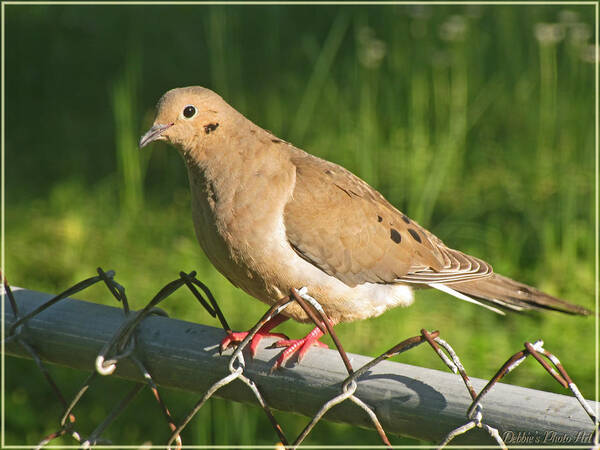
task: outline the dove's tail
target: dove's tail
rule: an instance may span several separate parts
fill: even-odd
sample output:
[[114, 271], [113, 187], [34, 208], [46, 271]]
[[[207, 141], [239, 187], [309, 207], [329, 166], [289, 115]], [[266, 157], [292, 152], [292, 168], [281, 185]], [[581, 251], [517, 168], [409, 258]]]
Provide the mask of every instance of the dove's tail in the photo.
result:
[[497, 274], [493, 274], [489, 277], [466, 282], [450, 283], [439, 286], [431, 286], [438, 289], [448, 291], [453, 295], [459, 293], [468, 298], [480, 300], [498, 306], [518, 311], [537, 309], [549, 309], [577, 315], [589, 315], [591, 311], [581, 306], [572, 304], [549, 295], [535, 288]]

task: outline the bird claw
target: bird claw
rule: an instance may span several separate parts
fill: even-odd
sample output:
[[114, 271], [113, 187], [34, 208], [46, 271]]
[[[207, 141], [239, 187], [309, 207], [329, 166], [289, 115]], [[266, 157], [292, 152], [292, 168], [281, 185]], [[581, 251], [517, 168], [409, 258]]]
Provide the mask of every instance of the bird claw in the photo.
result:
[[[279, 333], [262, 332], [259, 330], [252, 338], [249, 347], [251, 356], [253, 357], [256, 355], [260, 341], [266, 337], [275, 337], [280, 338], [283, 340], [290, 340], [285, 334]], [[229, 347], [242, 342], [246, 338], [249, 333], [247, 332], [228, 332], [227, 336], [222, 340], [220, 346], [219, 351], [220, 355]]]
[[327, 344], [319, 341], [320, 337], [324, 334], [317, 328], [303, 338], [301, 339], [282, 339], [269, 346], [269, 348], [277, 348], [286, 347], [274, 364], [270, 372], [272, 372], [278, 369], [292, 356], [297, 353], [297, 361], [299, 364], [308, 351], [313, 345], [324, 348], [330, 348]]

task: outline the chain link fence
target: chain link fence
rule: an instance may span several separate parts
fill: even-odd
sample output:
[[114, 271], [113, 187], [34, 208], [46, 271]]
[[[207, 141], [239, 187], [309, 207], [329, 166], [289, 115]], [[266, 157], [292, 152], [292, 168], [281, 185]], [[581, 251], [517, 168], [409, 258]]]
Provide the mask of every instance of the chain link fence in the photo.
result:
[[[98, 275], [85, 279], [26, 313], [21, 313], [19, 304], [7, 281], [3, 276], [4, 293], [9, 305], [4, 315], [6, 321], [4, 346], [21, 348], [13, 354], [27, 354], [33, 359], [64, 409], [56, 431], [40, 439], [36, 448], [42, 448], [61, 436], [69, 435], [84, 448], [111, 443], [101, 437], [104, 431], [147, 384], [158, 404], [171, 433], [167, 443], [168, 448], [183, 448], [181, 433], [207, 401], [221, 389], [233, 383], [242, 383], [252, 394], [270, 421], [280, 448], [296, 449], [304, 442], [315, 426], [333, 407], [349, 401], [358, 407], [355, 414], [364, 414], [377, 433], [380, 443], [392, 448], [380, 419], [384, 406], [375, 407], [362, 400], [357, 388], [373, 368], [388, 359], [424, 343], [432, 348], [452, 373], [460, 375], [471, 402], [464, 414], [464, 424], [448, 431], [439, 444], [440, 449], [451, 443], [456, 437], [480, 429], [486, 432], [500, 448], [508, 448], [504, 438], [497, 426], [487, 423], [482, 402], [505, 375], [515, 369], [530, 356], [542, 366], [557, 382], [570, 391], [591, 421], [589, 428], [576, 438], [593, 448], [600, 448], [597, 416], [590, 403], [586, 401], [555, 355], [544, 349], [542, 341], [526, 342], [523, 349], [510, 356], [487, 384], [478, 392], [451, 346], [439, 336], [439, 331], [420, 330], [420, 334], [402, 341], [377, 357], [355, 368], [317, 300], [310, 296], [306, 288], [295, 290], [272, 306], [254, 326], [230, 356], [220, 356], [228, 359], [227, 369], [221, 378], [209, 387], [182, 421], [173, 418], [148, 367], [152, 365], [138, 350], [139, 329], [142, 322], [152, 315], [167, 316], [156, 306], [184, 285], [204, 309], [219, 322], [222, 329], [228, 333], [232, 331], [210, 290], [192, 273], [180, 272], [179, 277], [164, 286], [141, 311], [131, 311], [123, 285], [115, 281], [115, 272], [98, 269]], [[246, 361], [244, 350], [260, 328], [294, 302], [301, 306], [317, 327], [331, 336], [347, 373], [347, 377], [335, 385], [335, 395], [323, 400], [317, 411], [297, 437], [291, 438], [282, 428], [276, 419], [263, 392], [264, 388], [253, 380]], [[95, 359], [95, 368], [72, 399], [68, 401], [46, 367], [43, 356], [30, 341], [27, 329], [30, 320], [67, 298], [97, 283], [103, 283], [121, 305], [123, 321], [109, 340], [105, 342]], [[77, 427], [77, 421], [73, 411], [76, 405], [85, 400], [85, 393], [100, 377], [112, 375], [125, 360], [133, 365], [144, 382], [139, 382], [122, 398], [117, 401], [113, 409], [91, 433], [85, 433]], [[278, 377], [278, 373], [271, 373], [269, 377]]]

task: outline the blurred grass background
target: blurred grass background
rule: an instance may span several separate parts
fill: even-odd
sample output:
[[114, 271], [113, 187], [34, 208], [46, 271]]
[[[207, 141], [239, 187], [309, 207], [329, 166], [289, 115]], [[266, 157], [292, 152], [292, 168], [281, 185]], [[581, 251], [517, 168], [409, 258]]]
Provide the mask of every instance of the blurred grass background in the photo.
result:
[[[171, 6], [81, 6], [5, 5], [6, 67], [6, 274], [13, 285], [55, 293], [96, 272], [94, 268], [115, 269], [135, 308], [141, 308], [163, 284], [175, 278], [180, 270], [193, 271], [212, 289], [233, 328], [248, 329], [266, 308], [229, 284], [209, 263], [195, 241], [189, 208], [190, 201], [184, 166], [174, 150], [159, 143], [139, 153], [135, 143], [152, 122], [156, 100], [169, 88], [200, 84], [216, 91], [257, 124], [315, 154], [344, 165], [380, 190], [393, 204], [442, 238], [447, 244], [491, 261], [495, 270], [592, 309], [594, 292], [594, 121], [593, 6]], [[347, 351], [375, 355], [423, 328], [440, 329], [444, 338], [454, 346], [470, 375], [487, 379], [525, 340], [544, 339], [548, 349], [556, 353], [588, 399], [594, 395], [594, 320], [555, 313], [498, 316], [440, 293], [422, 291], [413, 307], [391, 311], [379, 318], [336, 327]], [[32, 362], [6, 358], [6, 444], [32, 444], [57, 428], [61, 408]], [[203, 409], [184, 434], [185, 444], [274, 444], [277, 439], [260, 409], [216, 399]], [[104, 435], [119, 444], [164, 443], [170, 432], [147, 391]], [[129, 386], [126, 382], [107, 379], [93, 386], [75, 412], [82, 430], [92, 430]], [[379, 444], [375, 432], [322, 422], [308, 439], [307, 444]], [[530, 360], [507, 378], [507, 382], [561, 393], [561, 387]], [[171, 316], [216, 325], [183, 291], [163, 305]], [[163, 394], [175, 418], [180, 421], [196, 399], [184, 393], [169, 390]], [[445, 370], [431, 350], [423, 347], [402, 355], [400, 361]], [[71, 397], [85, 377], [84, 373], [53, 367], [66, 395]], [[276, 414], [291, 437], [308, 421], [293, 414]], [[116, 303], [99, 287], [79, 296], [97, 302]], [[280, 327], [292, 336], [301, 336], [309, 327], [290, 323]], [[392, 436], [394, 445], [418, 442]]]

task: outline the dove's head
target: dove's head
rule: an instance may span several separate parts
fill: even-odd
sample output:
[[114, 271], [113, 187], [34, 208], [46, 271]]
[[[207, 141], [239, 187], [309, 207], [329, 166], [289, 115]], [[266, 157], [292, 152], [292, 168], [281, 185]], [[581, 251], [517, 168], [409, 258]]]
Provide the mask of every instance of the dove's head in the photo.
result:
[[139, 146], [141, 148], [154, 141], [165, 141], [179, 148], [184, 151], [188, 151], [198, 146], [205, 139], [221, 132], [227, 117], [231, 114], [232, 109], [220, 96], [208, 89], [197, 86], [172, 89], [165, 93], [159, 101], [157, 107], [157, 113], [153, 125], [140, 139]]

